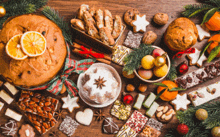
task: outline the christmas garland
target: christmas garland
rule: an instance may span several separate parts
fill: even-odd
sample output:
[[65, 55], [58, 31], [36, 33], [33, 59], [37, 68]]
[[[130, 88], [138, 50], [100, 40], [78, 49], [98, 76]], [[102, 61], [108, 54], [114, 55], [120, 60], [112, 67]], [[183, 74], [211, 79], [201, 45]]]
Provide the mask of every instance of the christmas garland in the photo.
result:
[[[219, 101], [215, 101], [211, 103], [207, 103], [196, 107], [192, 107], [192, 105], [188, 110], [184, 111], [177, 111], [177, 115], [176, 116], [180, 123], [184, 123], [185, 124], [189, 127], [189, 132], [183, 137], [197, 137], [195, 136], [203, 137], [207, 137], [212, 136], [211, 133], [211, 129], [215, 127], [220, 125], [220, 103]], [[206, 120], [202, 121], [197, 120], [195, 116], [195, 112], [199, 109], [205, 109], [208, 113], [208, 117]], [[176, 130], [177, 129], [172, 129], [164, 136], [167, 137], [174, 137], [179, 136], [179, 135]]]
[[0, 29], [2, 29], [2, 26], [5, 21], [10, 17], [24, 14], [32, 13], [36, 11], [38, 9], [46, 5], [48, 0], [7, 0], [9, 1], [0, 4], [0, 6], [3, 6], [6, 10], [6, 15], [3, 17], [1, 17], [0, 22]]

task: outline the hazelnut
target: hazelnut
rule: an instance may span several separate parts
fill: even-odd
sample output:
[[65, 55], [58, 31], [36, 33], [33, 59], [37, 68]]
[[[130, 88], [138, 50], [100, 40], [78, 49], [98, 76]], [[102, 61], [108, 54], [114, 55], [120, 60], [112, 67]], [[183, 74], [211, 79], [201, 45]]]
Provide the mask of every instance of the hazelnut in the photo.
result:
[[157, 34], [152, 31], [149, 31], [145, 33], [143, 37], [142, 42], [143, 43], [148, 45], [154, 43], [157, 38]]
[[140, 92], [145, 92], [147, 89], [147, 85], [143, 84], [140, 84], [138, 88]]
[[156, 24], [161, 25], [165, 25], [168, 21], [169, 18], [167, 14], [165, 13], [157, 13], [156, 15], [155, 13], [153, 20]]
[[135, 88], [132, 84], [128, 84], [126, 87], [126, 90], [130, 92], [132, 92], [136, 89]]

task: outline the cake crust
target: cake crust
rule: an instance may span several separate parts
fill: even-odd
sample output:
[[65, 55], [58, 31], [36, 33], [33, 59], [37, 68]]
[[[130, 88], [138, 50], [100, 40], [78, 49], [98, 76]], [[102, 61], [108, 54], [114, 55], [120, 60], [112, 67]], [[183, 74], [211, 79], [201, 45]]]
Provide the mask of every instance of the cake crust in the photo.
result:
[[[27, 14], [28, 15], [23, 15], [15, 17], [11, 19], [5, 23], [0, 34], [0, 74], [8, 81], [14, 84], [14, 85], [28, 88], [29, 87], [33, 87], [42, 85], [46, 83], [56, 76], [58, 72], [62, 69], [67, 53], [66, 45], [64, 38], [60, 29], [55, 23], [43, 16], [39, 15]], [[42, 55], [35, 57], [29, 57], [23, 60], [15, 60], [9, 57], [5, 51], [5, 47], [7, 43], [12, 37], [16, 35], [25, 33], [27, 31], [36, 31], [40, 33], [45, 37], [47, 44], [46, 51]]]

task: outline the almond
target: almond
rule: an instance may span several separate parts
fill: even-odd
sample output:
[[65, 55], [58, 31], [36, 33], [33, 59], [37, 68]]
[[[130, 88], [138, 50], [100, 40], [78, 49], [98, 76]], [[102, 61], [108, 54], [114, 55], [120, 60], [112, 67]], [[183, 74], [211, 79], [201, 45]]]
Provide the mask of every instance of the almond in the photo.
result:
[[164, 108], [164, 106], [161, 106], [157, 108], [157, 111], [162, 111]]
[[172, 118], [172, 114], [165, 116], [165, 120], [170, 120]]
[[166, 117], [167, 116], [174, 113], [172, 112], [175, 110], [171, 109], [166, 113]]
[[168, 108], [168, 106], [165, 106], [163, 110], [163, 113], [167, 112]]
[[161, 119], [165, 119], [166, 115], [164, 113], [161, 118]]
[[162, 112], [161, 110], [160, 112], [158, 112], [156, 116], [159, 118], [161, 117], [163, 113]]

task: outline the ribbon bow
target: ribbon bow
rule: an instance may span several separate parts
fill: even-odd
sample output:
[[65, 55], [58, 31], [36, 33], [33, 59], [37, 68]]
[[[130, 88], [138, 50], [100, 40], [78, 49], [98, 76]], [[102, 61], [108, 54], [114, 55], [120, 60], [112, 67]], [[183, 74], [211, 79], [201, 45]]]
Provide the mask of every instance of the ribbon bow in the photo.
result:
[[93, 50], [90, 48], [90, 50], [88, 50], [83, 46], [79, 47], [84, 51], [79, 51], [80, 54], [87, 54], [87, 59], [89, 56], [90, 55], [96, 58], [104, 58], [104, 54], [99, 53], [95, 53], [91, 51]]
[[188, 53], [195, 53], [195, 49], [193, 48], [188, 48], [188, 49], [184, 51], [178, 52], [172, 57], [174, 60], [175, 57], [180, 58], [183, 54]]
[[68, 77], [72, 74], [70, 73], [76, 72], [74, 73], [80, 74], [86, 71], [96, 60], [94, 59], [86, 59], [78, 61], [74, 60], [70, 58], [70, 50], [68, 44], [67, 45], [67, 59], [66, 57], [64, 68], [61, 74], [62, 75], [58, 75], [49, 82], [46, 84], [38, 87], [27, 89], [28, 90], [43, 90], [45, 89], [50, 92], [56, 95], [58, 95], [60, 92], [62, 88], [63, 83], [69, 95], [72, 97], [76, 96], [77, 92], [78, 94], [78, 89], [76, 85], [73, 81], [68, 79]]

